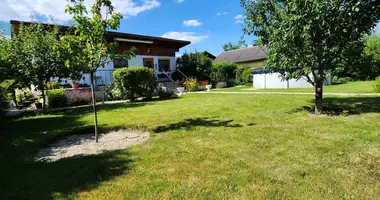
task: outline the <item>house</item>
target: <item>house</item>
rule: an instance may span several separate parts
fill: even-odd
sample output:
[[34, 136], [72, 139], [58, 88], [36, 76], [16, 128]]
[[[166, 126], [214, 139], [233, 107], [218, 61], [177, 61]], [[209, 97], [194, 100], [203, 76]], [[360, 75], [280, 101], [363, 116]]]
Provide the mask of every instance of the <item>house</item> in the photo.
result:
[[263, 67], [267, 58], [267, 49], [264, 47], [258, 46], [254, 46], [252, 47], [238, 49], [236, 50], [226, 51], [222, 53], [214, 59], [214, 62], [218, 62], [227, 61], [233, 62], [241, 66], [249, 66], [253, 68]]
[[[103, 68], [99, 68], [95, 74], [96, 84], [99, 85], [107, 85], [113, 83], [113, 71], [118, 68], [133, 66], [141, 66], [154, 69], [159, 80], [163, 82], [172, 80], [170, 75], [176, 71], [176, 60], [175, 53], [179, 51], [179, 49], [191, 43], [190, 41], [177, 40], [159, 37], [125, 33], [108, 31], [106, 34], [107, 41], [117, 41], [119, 44], [117, 52], [122, 52], [128, 50], [134, 49], [135, 56], [129, 60], [110, 60], [109, 64]], [[26, 25], [31, 23], [11, 20], [11, 29], [17, 31], [21, 23]], [[82, 84], [90, 84], [89, 74], [83, 74], [82, 80], [78, 81]], [[64, 32], [68, 31], [70, 27], [66, 26], [60, 26], [60, 31]], [[64, 80], [66, 84], [71, 84], [71, 80]], [[48, 27], [54, 25], [48, 24], [43, 24]]]

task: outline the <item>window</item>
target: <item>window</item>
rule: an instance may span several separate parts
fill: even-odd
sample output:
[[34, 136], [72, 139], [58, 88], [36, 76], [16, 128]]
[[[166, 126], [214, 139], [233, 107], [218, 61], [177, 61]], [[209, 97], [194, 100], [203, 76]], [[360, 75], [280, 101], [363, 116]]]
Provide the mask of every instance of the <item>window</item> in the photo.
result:
[[163, 71], [168, 72], [170, 71], [170, 60], [158, 60], [159, 70], [159, 71]]
[[124, 60], [115, 60], [113, 61], [114, 65], [114, 68], [119, 68], [128, 67], [128, 61]]
[[153, 70], [154, 66], [154, 59], [152, 58], [143, 58], [143, 66], [145, 67], [152, 68]]

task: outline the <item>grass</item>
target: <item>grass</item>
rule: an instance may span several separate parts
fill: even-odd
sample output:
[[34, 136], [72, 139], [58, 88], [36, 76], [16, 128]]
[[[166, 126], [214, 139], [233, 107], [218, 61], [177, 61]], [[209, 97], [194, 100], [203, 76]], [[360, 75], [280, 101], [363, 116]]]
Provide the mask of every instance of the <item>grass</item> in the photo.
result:
[[[351, 82], [344, 84], [335, 85], [327, 86], [324, 87], [324, 92], [329, 93], [371, 93], [375, 92], [373, 90], [372, 81], [359, 81], [355, 82]], [[217, 89], [212, 91], [235, 92], [299, 92], [312, 93], [314, 92], [314, 88], [301, 88], [279, 89], [268, 89], [252, 90], [248, 90], [246, 89], [251, 89], [253, 87], [242, 86], [238, 87], [229, 88], [221, 89]]]
[[99, 121], [102, 131], [118, 128], [130, 128], [150, 131], [152, 135], [146, 143], [123, 150], [108, 152], [100, 155], [70, 158], [51, 163], [33, 162], [32, 158], [38, 149], [65, 135], [91, 132], [92, 117], [90, 108], [80, 109], [73, 111], [1, 120], [0, 139], [0, 196], [4, 199], [179, 199], [187, 198], [202, 199], [377, 199], [380, 195], [380, 131], [379, 127], [380, 111], [380, 97], [330, 97], [325, 99], [325, 103], [333, 116], [314, 116], [307, 111], [312, 102], [309, 96], [271, 95], [259, 95], [191, 94], [179, 99], [153, 102], [110, 105], [102, 105], [99, 110]]

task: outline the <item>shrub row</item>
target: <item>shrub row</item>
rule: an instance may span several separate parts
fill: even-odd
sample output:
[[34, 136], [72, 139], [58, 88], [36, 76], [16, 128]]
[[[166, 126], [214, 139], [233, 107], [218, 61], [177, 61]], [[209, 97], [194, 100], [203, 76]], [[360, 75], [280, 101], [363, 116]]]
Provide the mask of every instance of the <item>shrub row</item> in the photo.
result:
[[[51, 108], [59, 108], [73, 106], [87, 105], [91, 103], [92, 102], [92, 98], [91, 91], [88, 89], [71, 90], [71, 89], [67, 90], [63, 89], [57, 89], [55, 90], [51, 90], [47, 91], [47, 103], [50, 109]], [[103, 92], [98, 90], [99, 91], [95, 91], [95, 97], [97, 102], [102, 101], [104, 96]]]
[[[251, 73], [253, 68], [248, 66], [239, 66], [236, 64], [232, 62], [218, 62], [213, 64], [211, 78], [216, 86], [218, 82], [218, 87], [224, 87], [236, 85], [244, 85], [252, 82], [252, 75]], [[224, 84], [220, 83], [221, 82], [225, 82]]]

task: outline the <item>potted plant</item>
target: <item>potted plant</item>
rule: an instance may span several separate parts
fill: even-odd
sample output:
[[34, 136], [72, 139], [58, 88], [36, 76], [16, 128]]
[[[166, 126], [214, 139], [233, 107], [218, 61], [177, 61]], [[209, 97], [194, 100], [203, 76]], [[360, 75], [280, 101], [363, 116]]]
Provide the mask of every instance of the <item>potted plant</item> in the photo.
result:
[[79, 89], [79, 82], [73, 80], [72, 83], [72, 88], [76, 90]]

